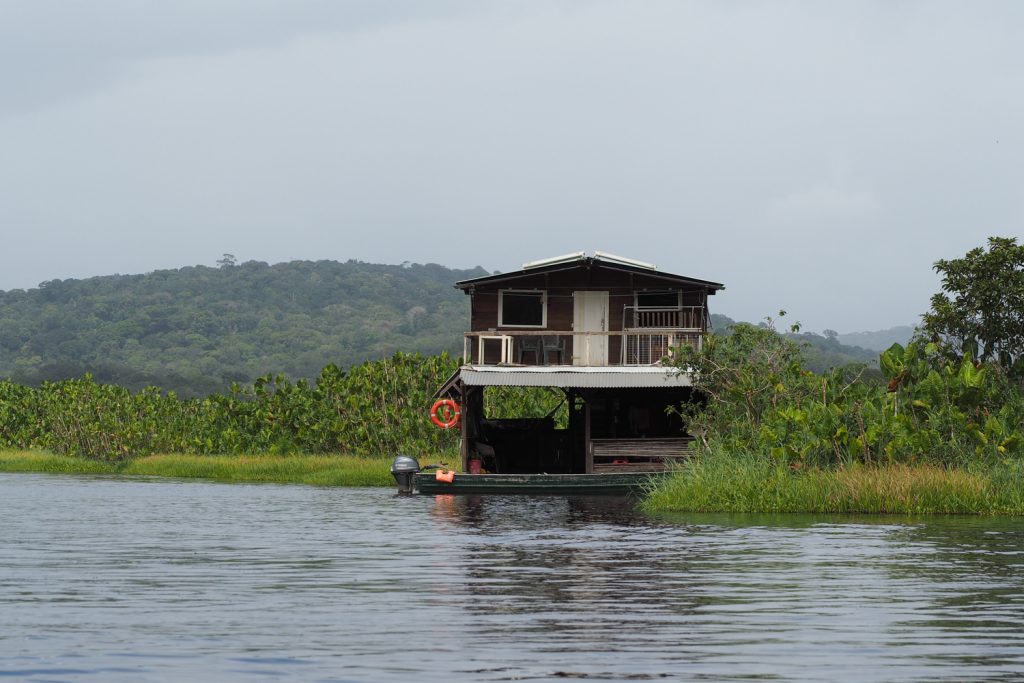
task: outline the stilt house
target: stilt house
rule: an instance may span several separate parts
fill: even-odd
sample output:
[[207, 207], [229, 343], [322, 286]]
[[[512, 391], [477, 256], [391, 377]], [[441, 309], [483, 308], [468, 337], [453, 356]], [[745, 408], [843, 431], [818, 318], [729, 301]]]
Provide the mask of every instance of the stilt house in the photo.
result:
[[[692, 398], [690, 376], [664, 361], [682, 344], [700, 347], [709, 328], [708, 297], [724, 288], [722, 284], [659, 271], [654, 265], [599, 252], [589, 256], [582, 252], [524, 264], [522, 270], [471, 279], [456, 283], [471, 299], [471, 324], [464, 341], [464, 363], [437, 393], [455, 400], [460, 405], [464, 472], [472, 458], [481, 460], [486, 471], [509, 474], [642, 472], [663, 470], [670, 461], [686, 456], [690, 441], [679, 418], [665, 410]], [[568, 421], [557, 429], [554, 418], [491, 419], [484, 414], [484, 391], [499, 387], [551, 387], [564, 393], [568, 408]]]

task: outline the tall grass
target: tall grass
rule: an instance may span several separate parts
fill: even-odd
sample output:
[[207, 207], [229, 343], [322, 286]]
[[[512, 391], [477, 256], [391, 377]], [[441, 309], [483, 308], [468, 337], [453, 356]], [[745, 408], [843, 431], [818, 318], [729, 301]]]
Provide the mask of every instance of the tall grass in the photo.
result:
[[321, 486], [390, 486], [394, 483], [390, 473], [390, 458], [366, 458], [344, 455], [245, 456], [204, 456], [171, 454], [150, 456], [118, 464], [102, 462], [35, 451], [0, 451], [0, 471], [15, 472], [43, 472], [73, 474], [114, 474], [214, 480], [229, 482], [263, 482], [303, 484]]
[[782, 512], [922, 514], [995, 514], [1024, 515], [1024, 470], [1018, 463], [1007, 463], [974, 470], [950, 468], [928, 464], [855, 465], [839, 469], [812, 468], [802, 471], [761, 458], [710, 453], [688, 464], [653, 488], [642, 504], [647, 511]]
[[266, 482], [308, 484], [324, 486], [389, 486], [394, 483], [389, 470], [391, 458], [363, 458], [352, 456], [203, 456], [173, 454], [148, 456], [130, 462], [121, 469], [122, 474], [183, 478], [192, 478], [234, 482]]
[[34, 472], [76, 474], [105, 474], [117, 472], [117, 466], [111, 463], [55, 454], [43, 451], [25, 451], [0, 451], [0, 471], [7, 472]]

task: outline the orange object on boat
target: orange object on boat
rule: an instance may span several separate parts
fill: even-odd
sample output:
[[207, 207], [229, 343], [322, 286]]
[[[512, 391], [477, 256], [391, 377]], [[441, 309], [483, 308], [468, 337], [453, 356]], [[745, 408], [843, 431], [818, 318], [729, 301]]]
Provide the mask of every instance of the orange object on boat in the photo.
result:
[[455, 472], [451, 470], [442, 470], [440, 469], [435, 472], [435, 477], [436, 481], [447, 483], [453, 483], [455, 475]]

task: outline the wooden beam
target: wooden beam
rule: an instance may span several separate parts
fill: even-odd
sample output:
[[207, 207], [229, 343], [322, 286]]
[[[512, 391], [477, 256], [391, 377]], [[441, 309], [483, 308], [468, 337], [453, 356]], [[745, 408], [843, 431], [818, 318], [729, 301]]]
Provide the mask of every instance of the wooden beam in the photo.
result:
[[461, 471], [468, 472], [468, 430], [467, 426], [470, 416], [469, 403], [467, 400], [467, 390], [464, 384], [460, 381], [459, 386], [459, 403], [461, 415], [460, 426], [460, 447]]
[[594, 462], [592, 449], [591, 436], [591, 405], [589, 400], [586, 400], [585, 405], [585, 474], [592, 474]]

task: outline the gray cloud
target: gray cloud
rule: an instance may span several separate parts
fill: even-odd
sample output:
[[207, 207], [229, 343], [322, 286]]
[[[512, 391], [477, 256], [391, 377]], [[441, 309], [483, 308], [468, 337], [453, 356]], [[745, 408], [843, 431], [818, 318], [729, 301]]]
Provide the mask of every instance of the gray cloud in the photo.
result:
[[584, 3], [88, 3], [62, 13], [63, 3], [2, 4], [0, 78], [16, 85], [0, 93], [0, 221], [7, 246], [0, 254], [0, 287], [26, 287], [45, 279], [211, 263], [225, 250], [245, 259], [350, 258], [397, 263], [408, 260], [511, 270], [525, 260], [582, 249], [601, 249], [657, 262], [661, 268], [726, 282], [715, 310], [753, 320], [784, 306], [812, 328], [863, 329], [912, 322], [937, 286], [930, 264], [982, 243], [988, 234], [1020, 235], [1024, 218], [1020, 74], [1024, 51], [1015, 35], [1024, 7], [1014, 3], [608, 2]]
[[466, 11], [466, 3], [447, 0], [425, 3], [408, 0], [348, 0], [344, 2], [318, 0], [296, 3], [267, 0], [140, 2], [136, 0], [95, 0], [88, 2], [67, 2], [63, 0], [33, 0], [21, 2], [9, 0], [0, 4], [0, 71], [5, 87], [0, 90], [0, 116], [69, 101], [110, 86], [131, 75], [140, 62], [156, 58], [186, 55], [222, 55], [245, 50], [280, 46], [301, 36], [318, 33], [359, 32], [446, 15], [454, 11]]

